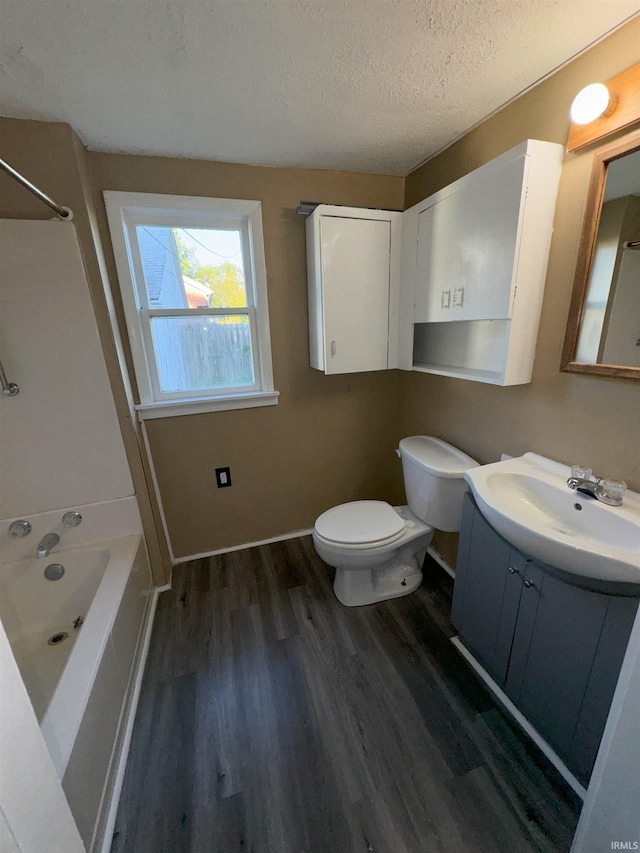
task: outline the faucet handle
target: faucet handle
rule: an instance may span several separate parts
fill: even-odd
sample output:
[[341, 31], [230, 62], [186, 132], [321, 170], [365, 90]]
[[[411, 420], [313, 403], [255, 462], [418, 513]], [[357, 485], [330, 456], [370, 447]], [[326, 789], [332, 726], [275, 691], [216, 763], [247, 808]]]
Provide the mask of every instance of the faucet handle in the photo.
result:
[[578, 465], [571, 465], [571, 479], [587, 481], [590, 480], [593, 474], [592, 469], [586, 466]]
[[18, 539], [25, 537], [32, 531], [32, 527], [29, 521], [25, 520], [17, 520], [12, 522], [9, 528], [9, 534], [11, 538]]
[[82, 516], [79, 512], [73, 511], [69, 511], [64, 514], [62, 519], [62, 523], [64, 527], [69, 529], [78, 526], [82, 521]]
[[623, 496], [627, 486], [625, 482], [619, 479], [608, 478], [604, 478], [599, 485], [599, 498], [604, 502], [616, 506], [622, 503]]

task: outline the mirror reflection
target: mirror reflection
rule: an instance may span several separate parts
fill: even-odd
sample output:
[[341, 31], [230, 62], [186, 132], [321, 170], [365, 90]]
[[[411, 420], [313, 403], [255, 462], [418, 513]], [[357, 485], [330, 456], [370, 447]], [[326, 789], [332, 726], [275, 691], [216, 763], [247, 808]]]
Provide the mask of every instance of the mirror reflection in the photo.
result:
[[607, 164], [605, 189], [599, 224], [594, 246], [576, 349], [575, 360], [579, 362], [640, 367], [640, 149]]

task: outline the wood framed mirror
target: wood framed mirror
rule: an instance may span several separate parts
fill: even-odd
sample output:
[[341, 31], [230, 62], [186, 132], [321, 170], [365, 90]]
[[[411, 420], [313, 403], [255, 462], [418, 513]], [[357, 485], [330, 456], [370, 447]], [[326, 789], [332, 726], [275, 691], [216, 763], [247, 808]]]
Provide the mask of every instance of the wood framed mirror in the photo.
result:
[[572, 295], [563, 351], [561, 369], [565, 371], [617, 377], [640, 379], [640, 130], [635, 130], [595, 151]]

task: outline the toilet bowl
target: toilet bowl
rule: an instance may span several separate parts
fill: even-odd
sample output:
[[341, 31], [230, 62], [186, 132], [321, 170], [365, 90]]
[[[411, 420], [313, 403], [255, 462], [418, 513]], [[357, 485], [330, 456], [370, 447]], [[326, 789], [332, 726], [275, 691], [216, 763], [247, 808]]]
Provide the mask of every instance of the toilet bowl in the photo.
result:
[[435, 530], [412, 514], [408, 507], [393, 507], [382, 501], [357, 501], [334, 507], [321, 515], [316, 522], [313, 533], [313, 540], [317, 553], [327, 564], [336, 568], [334, 590], [338, 599], [347, 606], [361, 605], [408, 594], [416, 589], [422, 581], [421, 568], [425, 553]]
[[317, 518], [313, 532], [313, 542], [319, 556], [329, 565], [335, 568], [334, 591], [338, 599], [347, 606], [356, 606], [407, 595], [414, 591], [422, 582], [422, 564], [435, 529], [450, 531], [459, 530], [465, 484], [463, 479], [464, 471], [478, 464], [463, 452], [438, 439], [426, 436], [414, 436], [402, 440], [397, 451], [402, 460], [408, 506], [393, 507], [384, 501], [368, 500], [351, 502], [332, 507]]

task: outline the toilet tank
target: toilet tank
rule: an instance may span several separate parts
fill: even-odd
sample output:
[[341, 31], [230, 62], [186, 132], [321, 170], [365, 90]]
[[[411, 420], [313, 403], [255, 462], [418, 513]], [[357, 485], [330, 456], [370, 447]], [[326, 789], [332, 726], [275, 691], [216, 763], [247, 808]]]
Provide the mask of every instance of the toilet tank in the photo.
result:
[[477, 462], [463, 452], [441, 440], [430, 436], [413, 436], [402, 439], [399, 444], [399, 452], [402, 462], [405, 489], [409, 508], [417, 517], [438, 530], [454, 533], [460, 529], [464, 493], [467, 487], [463, 477], [465, 471], [478, 466]]

